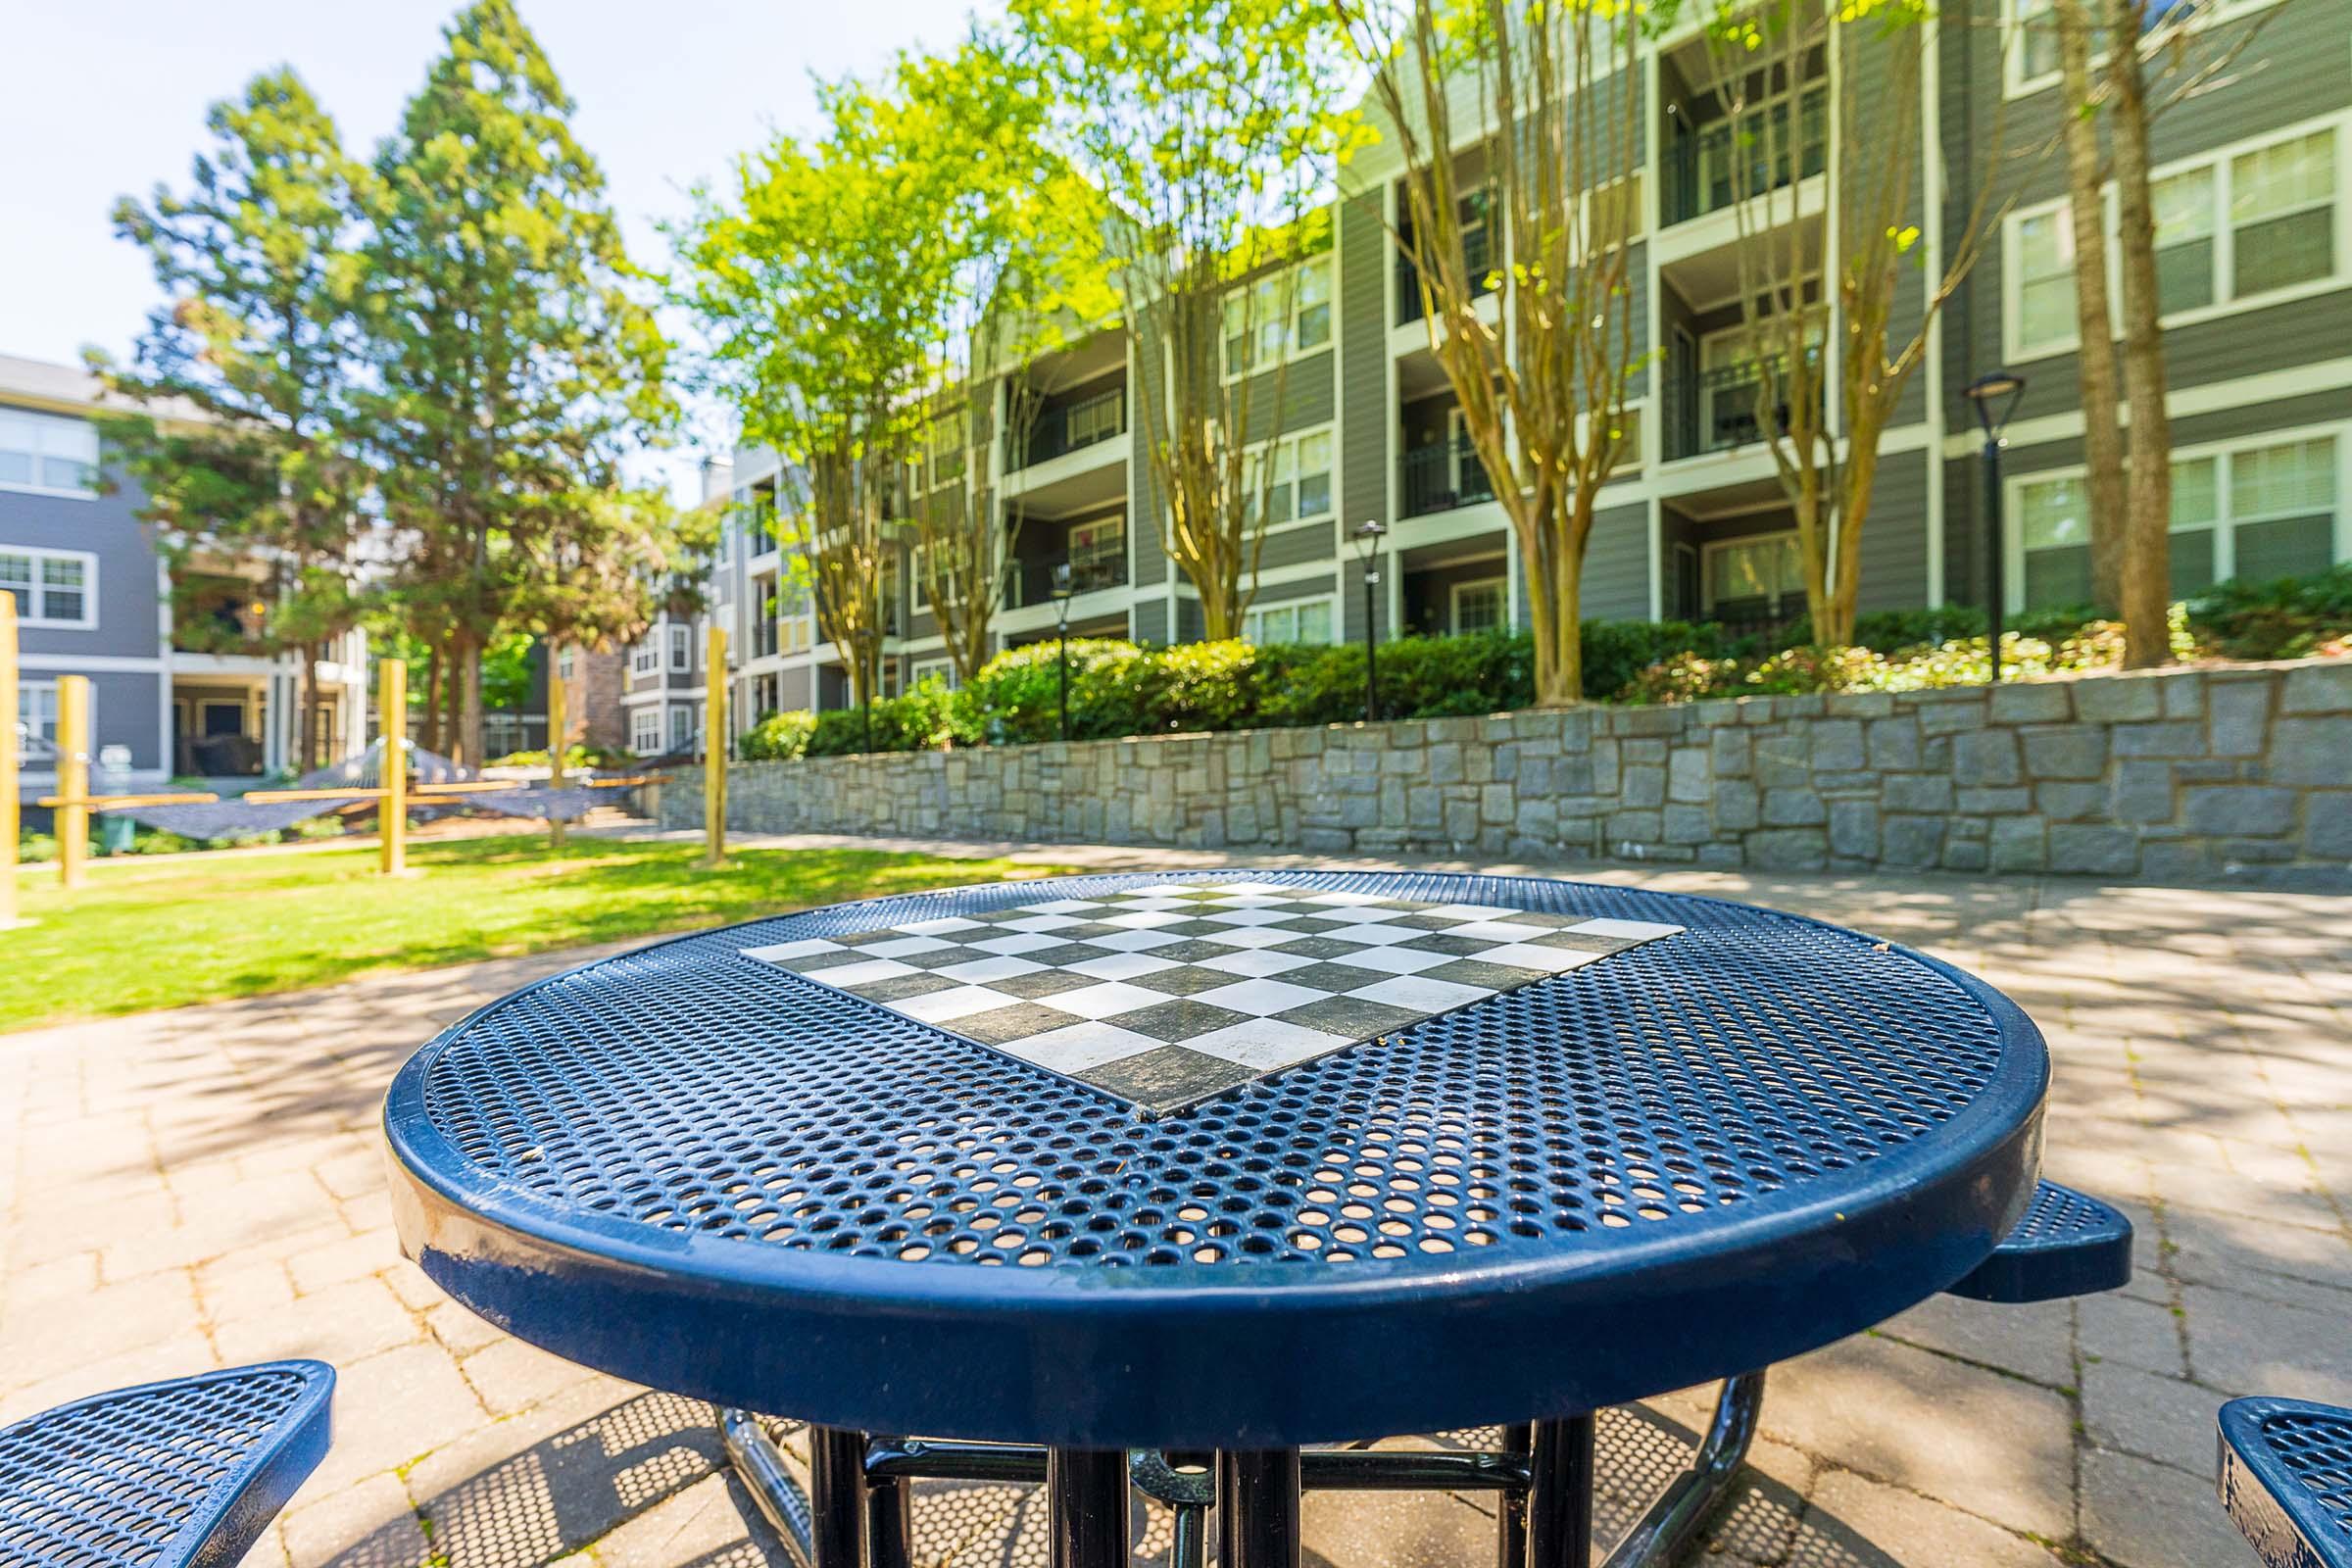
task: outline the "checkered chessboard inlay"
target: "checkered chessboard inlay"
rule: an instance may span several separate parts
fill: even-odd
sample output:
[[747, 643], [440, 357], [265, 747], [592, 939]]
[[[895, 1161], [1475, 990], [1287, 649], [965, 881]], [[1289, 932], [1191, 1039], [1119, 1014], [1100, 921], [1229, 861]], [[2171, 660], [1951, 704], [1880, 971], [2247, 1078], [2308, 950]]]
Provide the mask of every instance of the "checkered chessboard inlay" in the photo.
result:
[[1151, 1114], [1165, 1113], [1285, 1068], [1685, 929], [1662, 923], [1535, 913], [1501, 906], [1419, 902], [1245, 881], [1208, 885], [1152, 884], [1097, 900], [1054, 899], [1000, 910], [744, 950], [746, 954], [1113, 1094]]

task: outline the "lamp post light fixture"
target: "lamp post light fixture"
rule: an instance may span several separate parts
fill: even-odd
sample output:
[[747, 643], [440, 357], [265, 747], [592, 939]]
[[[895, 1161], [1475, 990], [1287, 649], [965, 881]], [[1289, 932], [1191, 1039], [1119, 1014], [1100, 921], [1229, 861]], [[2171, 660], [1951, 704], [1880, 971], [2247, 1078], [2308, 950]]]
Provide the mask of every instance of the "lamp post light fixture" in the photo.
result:
[[1979, 377], [1966, 387], [1963, 395], [1972, 403], [1984, 437], [1982, 455], [1986, 520], [1984, 553], [1990, 682], [1997, 686], [2001, 677], [2005, 559], [2000, 454], [2005, 442], [2003, 433], [2026, 390], [2026, 379], [2017, 373], [2003, 368]]
[[1073, 573], [1070, 564], [1065, 561], [1054, 566], [1052, 596], [1057, 608], [1059, 685], [1059, 739], [1066, 743], [1069, 738], [1069, 671], [1067, 658], [1067, 645], [1071, 601], [1074, 595]]
[[1364, 519], [1353, 531], [1362, 567], [1364, 603], [1364, 634], [1366, 657], [1366, 684], [1365, 718], [1366, 723], [1377, 721], [1379, 710], [1377, 686], [1377, 592], [1380, 582], [1378, 556], [1380, 542], [1387, 532], [1387, 526], [1376, 519]]

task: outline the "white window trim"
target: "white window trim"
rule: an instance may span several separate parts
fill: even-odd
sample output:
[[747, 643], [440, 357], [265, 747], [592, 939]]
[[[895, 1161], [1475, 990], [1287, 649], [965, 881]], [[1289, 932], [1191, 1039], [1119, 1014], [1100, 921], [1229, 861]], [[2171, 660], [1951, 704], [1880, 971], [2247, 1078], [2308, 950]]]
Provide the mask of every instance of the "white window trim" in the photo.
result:
[[[1237, 285], [1218, 300], [1217, 350], [1222, 384], [1228, 385], [1335, 349], [1340, 328], [1338, 249], [1336, 242], [1317, 254], [1254, 276]], [[1316, 266], [1325, 269], [1328, 289], [1323, 302], [1331, 320], [1323, 341], [1304, 350], [1298, 346], [1297, 329], [1300, 293], [1296, 287], [1289, 288], [1290, 311], [1284, 322], [1284, 349], [1280, 358], [1258, 358], [1246, 368], [1237, 370], [1227, 362], [1228, 335], [1225, 330], [1224, 302], [1238, 292], [1252, 289], [1273, 278], [1281, 278]], [[1264, 323], [1251, 321], [1252, 328]]]
[[640, 756], [659, 755], [662, 745], [662, 709], [648, 705], [635, 709], [631, 714], [631, 751]]
[[[1257, 531], [1262, 535], [1271, 535], [1305, 526], [1327, 526], [1337, 517], [1340, 449], [1337, 421], [1326, 421], [1320, 424], [1283, 431], [1279, 435], [1250, 445], [1244, 450], [1242, 471], [1246, 482], [1254, 485], [1254, 465], [1271, 460], [1266, 456], [1272, 449], [1320, 435], [1329, 438], [1331, 450], [1331, 466], [1325, 470], [1330, 476], [1332, 504], [1327, 510], [1302, 515], [1296, 515], [1282, 522], [1266, 524]], [[1297, 461], [1294, 457], [1293, 485], [1298, 476]], [[1272, 487], [1269, 474], [1267, 488]]]
[[[75, 500], [94, 500], [100, 492], [93, 486], [57, 486], [41, 483], [37, 477], [43, 453], [36, 451], [27, 453], [33, 460], [34, 479], [23, 482], [0, 480], [0, 491]], [[36, 421], [36, 428], [42, 423], [71, 424], [92, 429], [91, 421], [36, 409], [8, 407], [6, 413], [30, 417]], [[89, 466], [94, 474], [102, 465], [104, 458], [103, 442]]]
[[933, 675], [937, 675], [950, 690], [956, 689], [958, 683], [956, 677], [954, 663], [951, 659], [914, 660], [909, 665], [908, 690], [911, 690]]
[[[2340, 111], [2257, 136], [2222, 144], [2150, 170], [2151, 185], [2204, 168], [2212, 169], [2215, 227], [2212, 234], [2215, 303], [2162, 316], [2160, 322], [2167, 330], [2337, 291], [2352, 285], [2352, 115]], [[2234, 231], [2229, 213], [2233, 162], [2238, 158], [2329, 129], [2335, 133], [2334, 270], [2328, 276], [2241, 298], [2230, 296], [2234, 268]], [[2063, 197], [2013, 210], [2004, 221], [2002, 239], [2002, 341], [2005, 361], [2013, 365], [2077, 353], [2081, 345], [2079, 330], [2070, 330], [2063, 338], [2028, 347], [2018, 338], [2022, 322], [2021, 226], [2028, 220], [2069, 209], [2070, 201]], [[2118, 249], [2114, 239], [2117, 218], [2114, 188], [2102, 187], [2110, 300], [2120, 309], [2121, 287]]]
[[689, 672], [692, 668], [693, 657], [691, 627], [681, 623], [668, 623], [666, 632], [667, 644], [666, 668], [673, 673]]
[[[2331, 437], [2336, 441], [2336, 513], [2333, 531], [2333, 557], [2336, 562], [2352, 561], [2352, 420], [2279, 428], [2172, 449], [2173, 464], [2216, 458], [2215, 582], [2227, 581], [2234, 574], [2236, 518], [2231, 503], [2230, 462], [2236, 455]], [[2035, 484], [2086, 478], [2087, 465], [2077, 464], [2004, 476], [2002, 507], [2005, 608], [2012, 612], [2025, 609], [2024, 490]]]
[[[2018, 18], [2018, 0], [2003, 0], [1998, 34], [2002, 55], [2004, 97], [2017, 98], [2046, 90], [2060, 83], [2063, 72], [2055, 70], [2029, 76], [2024, 74], [2026, 54]], [[2216, 0], [2182, 25], [2181, 33], [2192, 34], [2217, 24], [2235, 20], [2279, 3], [2279, 0]], [[2092, 62], [2094, 68], [2106, 60], [2104, 49], [2094, 51]]]
[[1249, 624], [1254, 617], [1262, 624], [1263, 616], [1270, 612], [1293, 612], [1319, 605], [1327, 612], [1332, 636], [1321, 644], [1309, 644], [1303, 646], [1336, 646], [1341, 639], [1342, 621], [1336, 592], [1253, 605], [1244, 614], [1243, 640], [1257, 646], [1259, 639], [1249, 636]]
[[[42, 579], [42, 564], [48, 561], [71, 561], [81, 564], [83, 612], [79, 618], [55, 617], [27, 609], [20, 609], [19, 625], [59, 629], [96, 629], [98, 622], [99, 558], [93, 553], [0, 544], [0, 554], [23, 556], [31, 559], [31, 604], [45, 607], [46, 589]], [[44, 491], [40, 494], [63, 494], [67, 492]], [[15, 491], [25, 487], [0, 486]]]
[[1502, 615], [1494, 629], [1507, 631], [1513, 629], [1513, 607], [1508, 576], [1504, 575], [1453, 583], [1448, 590], [1448, 635], [1466, 635], [1461, 629], [1461, 600], [1466, 593], [1494, 589], [1501, 596]]

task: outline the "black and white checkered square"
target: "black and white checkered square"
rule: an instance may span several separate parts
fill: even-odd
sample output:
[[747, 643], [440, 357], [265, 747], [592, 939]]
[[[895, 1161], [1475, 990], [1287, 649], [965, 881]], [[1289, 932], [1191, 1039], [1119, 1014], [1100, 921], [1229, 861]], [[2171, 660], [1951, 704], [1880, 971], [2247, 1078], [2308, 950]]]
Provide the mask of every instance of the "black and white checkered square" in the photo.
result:
[[1160, 1114], [1296, 1064], [1676, 932], [1679, 925], [1544, 914], [1498, 906], [1431, 903], [1240, 881], [1210, 884], [1153, 884], [1096, 900], [1052, 899], [1017, 907], [744, 950], [746, 954], [1114, 1094], [1150, 1113]]

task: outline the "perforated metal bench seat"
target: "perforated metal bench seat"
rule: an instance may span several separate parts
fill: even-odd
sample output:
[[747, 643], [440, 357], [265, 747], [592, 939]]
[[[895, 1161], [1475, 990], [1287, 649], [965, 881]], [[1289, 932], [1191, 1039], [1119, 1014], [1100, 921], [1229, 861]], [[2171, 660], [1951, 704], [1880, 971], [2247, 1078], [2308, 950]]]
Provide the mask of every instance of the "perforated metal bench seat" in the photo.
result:
[[1948, 1294], [1989, 1301], [2014, 1304], [2069, 1298], [2118, 1288], [2131, 1280], [2132, 1226], [2126, 1216], [2107, 1203], [2055, 1183], [2041, 1181], [2026, 1215], [1986, 1260], [1948, 1290]]
[[2218, 1417], [2218, 1491], [2223, 1505], [2268, 1568], [2352, 1568], [2352, 1409], [2282, 1398], [2249, 1396], [2223, 1404]]
[[290, 1359], [128, 1388], [72, 1402], [0, 1429], [0, 1562], [11, 1568], [222, 1568], [239, 1560], [328, 1449], [333, 1370], [321, 1362]]

